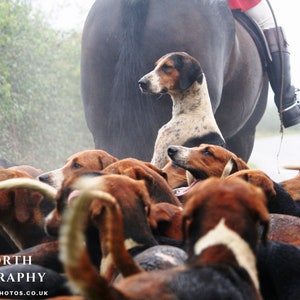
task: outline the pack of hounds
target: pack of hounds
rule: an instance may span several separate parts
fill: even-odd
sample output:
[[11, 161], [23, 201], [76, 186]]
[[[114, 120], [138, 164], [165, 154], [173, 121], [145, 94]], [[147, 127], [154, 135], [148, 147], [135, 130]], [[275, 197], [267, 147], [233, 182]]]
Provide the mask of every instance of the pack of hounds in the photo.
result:
[[142, 77], [138, 83], [142, 93], [169, 94], [173, 102], [172, 119], [159, 130], [151, 162], [142, 161], [132, 157], [120, 159], [103, 150], [86, 150], [73, 154], [60, 169], [46, 172], [27, 165], [3, 166], [0, 170], [0, 298], [19, 299], [55, 299], [59, 300], [96, 299], [106, 300], [185, 299], [270, 299], [295, 300], [300, 296], [300, 166], [288, 166], [299, 171], [295, 177], [278, 183], [260, 170], [250, 168], [248, 164], [228, 149], [212, 113], [205, 77], [198, 61], [186, 53], [179, 52], [167, 54], [158, 60], [154, 70]]

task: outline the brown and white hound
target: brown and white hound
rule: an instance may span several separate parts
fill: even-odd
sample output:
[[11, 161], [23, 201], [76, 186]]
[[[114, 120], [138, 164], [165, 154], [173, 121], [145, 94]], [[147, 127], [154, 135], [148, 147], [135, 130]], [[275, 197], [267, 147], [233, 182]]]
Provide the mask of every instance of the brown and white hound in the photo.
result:
[[81, 174], [85, 172], [92, 171], [100, 171], [107, 166], [112, 163], [117, 161], [117, 158], [102, 150], [83, 150], [85, 151], [78, 152], [70, 156], [66, 161], [65, 165], [58, 169], [44, 173], [38, 176], [38, 179], [43, 182], [47, 183], [52, 186], [59, 190], [61, 187], [63, 181], [68, 177], [74, 174]]
[[232, 152], [219, 145], [205, 144], [201, 144], [200, 146], [191, 148], [182, 146], [170, 145], [168, 148], [168, 154], [173, 164], [182, 168], [188, 171], [196, 179], [205, 179], [212, 176], [220, 177], [223, 176], [225, 168], [229, 162], [231, 163], [229, 173], [228, 175], [235, 172], [239, 170], [249, 169], [248, 165], [240, 158]]
[[140, 88], [143, 93], [161, 94], [169, 94], [173, 102], [172, 116], [171, 120], [160, 128], [158, 134], [155, 144], [154, 151], [151, 163], [160, 168], [164, 167], [168, 161], [167, 151], [168, 145], [183, 145], [187, 143], [190, 145], [197, 146], [201, 143], [208, 142], [225, 145], [225, 142], [215, 120], [207, 87], [206, 79], [200, 64], [195, 58], [184, 52], [173, 52], [165, 55], [157, 61], [154, 70], [143, 76], [138, 82]]
[[118, 161], [108, 166], [101, 171], [104, 173], [125, 175], [131, 178], [138, 180], [144, 180], [150, 196], [152, 202], [155, 203], [165, 202], [180, 206], [182, 206], [180, 202], [173, 192], [167, 181], [167, 174], [160, 169], [149, 163], [133, 158], [125, 158]]
[[[82, 188], [84, 191], [80, 206], [77, 217], [71, 220], [74, 233], [79, 229], [86, 218], [98, 229], [102, 255], [100, 267], [101, 275], [105, 277], [109, 281], [114, 279], [117, 274], [115, 267], [116, 265], [120, 273], [124, 276], [128, 276], [139, 271], [141, 269], [140, 265], [145, 269], [165, 268], [183, 263], [186, 256], [185, 252], [181, 249], [176, 247], [165, 245], [159, 245], [152, 232], [150, 225], [158, 223], [156, 219], [157, 215], [152, 213], [152, 208], [162, 203], [153, 203], [149, 196], [144, 180], [136, 180], [123, 175], [111, 174], [90, 178], [85, 178], [74, 183], [74, 187], [80, 188], [71, 193], [68, 200], [69, 204], [69, 209], [71, 212], [74, 200]], [[132, 256], [138, 258], [138, 264], [133, 261]]]
[[[85, 205], [88, 201], [77, 201], [66, 218], [61, 232], [61, 255], [69, 279], [78, 293], [78, 289], [87, 299], [150, 299], [199, 299], [199, 295], [206, 295], [206, 299], [262, 299], [260, 293], [256, 266], [255, 251], [259, 237], [257, 226], [260, 222], [263, 226], [262, 238], [266, 237], [269, 221], [269, 215], [265, 205], [266, 197], [262, 190], [238, 178], [228, 182], [218, 178], [211, 178], [197, 184], [188, 192], [189, 198], [183, 212], [183, 228], [186, 238], [189, 257], [185, 265], [171, 269], [147, 272], [136, 270], [136, 274], [125, 278], [111, 285], [91, 266], [82, 238], [82, 226], [74, 230], [74, 217], [80, 219], [84, 210], [78, 203]], [[112, 234], [117, 229], [115, 222], [107, 222]], [[114, 200], [107, 196], [107, 201], [113, 207]], [[120, 247], [120, 243], [113, 246]], [[97, 198], [97, 192], [93, 195]]]

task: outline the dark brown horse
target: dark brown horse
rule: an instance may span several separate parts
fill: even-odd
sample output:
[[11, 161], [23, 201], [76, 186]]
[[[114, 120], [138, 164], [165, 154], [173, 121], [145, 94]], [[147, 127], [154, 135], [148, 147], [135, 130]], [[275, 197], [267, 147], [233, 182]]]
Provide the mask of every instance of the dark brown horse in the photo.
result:
[[184, 51], [198, 59], [206, 75], [213, 109], [218, 124], [230, 150], [247, 161], [253, 148], [255, 129], [265, 110], [268, 86], [268, 78], [263, 69], [256, 46], [249, 34], [233, 17], [225, 0], [97, 0], [91, 9], [86, 21], [83, 33], [81, 69], [82, 79], [82, 94], [87, 124], [94, 137], [95, 146], [106, 151], [119, 158], [134, 157], [148, 161], [152, 156], [155, 139], [159, 128], [171, 118], [171, 101], [166, 95], [158, 99], [140, 94], [137, 82], [141, 77], [152, 69], [155, 61], [167, 52]]

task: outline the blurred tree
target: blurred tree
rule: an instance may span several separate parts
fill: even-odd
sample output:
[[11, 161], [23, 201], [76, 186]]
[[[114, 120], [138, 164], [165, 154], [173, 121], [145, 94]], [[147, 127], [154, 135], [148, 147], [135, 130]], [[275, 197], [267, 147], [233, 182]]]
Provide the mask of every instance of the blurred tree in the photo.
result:
[[61, 32], [52, 28], [46, 23], [43, 15], [39, 12], [34, 13], [30, 5], [30, 1], [22, 0], [0, 0], [0, 129], [1, 133], [0, 140], [0, 157], [19, 163], [30, 164], [45, 170], [54, 168], [62, 164], [69, 155], [84, 149], [93, 147], [92, 138], [86, 127], [80, 95], [80, 32]]

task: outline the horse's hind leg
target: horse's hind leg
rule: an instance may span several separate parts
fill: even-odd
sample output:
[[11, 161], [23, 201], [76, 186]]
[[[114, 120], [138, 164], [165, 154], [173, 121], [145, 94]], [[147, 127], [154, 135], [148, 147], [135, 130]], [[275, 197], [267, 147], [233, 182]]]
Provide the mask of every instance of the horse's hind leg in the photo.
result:
[[267, 102], [268, 86], [268, 82], [266, 76], [264, 76], [261, 90], [259, 94], [260, 95], [253, 113], [243, 128], [232, 137], [225, 140], [230, 151], [231, 151], [241, 158], [246, 162], [248, 161], [251, 155], [253, 149], [255, 137], [256, 127], [260, 121], [266, 109]]

